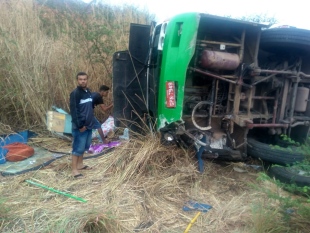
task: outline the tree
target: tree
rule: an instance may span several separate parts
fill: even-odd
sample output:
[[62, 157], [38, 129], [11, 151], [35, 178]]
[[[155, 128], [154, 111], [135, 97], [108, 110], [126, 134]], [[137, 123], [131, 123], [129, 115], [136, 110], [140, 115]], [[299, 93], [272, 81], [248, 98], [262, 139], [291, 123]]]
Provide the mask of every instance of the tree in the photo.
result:
[[274, 16], [270, 16], [265, 13], [261, 13], [261, 14], [250, 15], [240, 16], [242, 17], [237, 17], [237, 19], [258, 23], [262, 23], [267, 25], [270, 26], [276, 23], [278, 23], [278, 21]]

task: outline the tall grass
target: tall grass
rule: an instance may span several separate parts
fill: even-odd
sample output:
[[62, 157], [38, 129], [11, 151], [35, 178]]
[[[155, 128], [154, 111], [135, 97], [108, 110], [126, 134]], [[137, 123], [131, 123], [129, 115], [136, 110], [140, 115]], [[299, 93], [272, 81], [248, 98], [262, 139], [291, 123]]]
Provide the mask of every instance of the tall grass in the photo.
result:
[[262, 205], [262, 203], [260, 203], [256, 205], [253, 205], [252, 210], [252, 219], [253, 225], [252, 232], [255, 233], [272, 233], [281, 233], [290, 232], [290, 228], [286, 225], [289, 225], [282, 219], [281, 218], [281, 213], [278, 208], [271, 208], [267, 205]]
[[142, 12], [131, 6], [126, 6], [119, 8], [102, 4], [84, 4], [78, 1], [59, 1], [9, 0], [0, 2], [0, 93], [1, 109], [0, 122], [11, 126], [15, 129], [45, 127], [46, 112], [54, 105], [68, 110], [69, 93], [76, 87], [75, 76], [78, 71], [86, 71], [90, 76], [89, 87], [96, 91], [101, 84], [111, 85], [112, 69], [112, 56], [115, 51], [127, 49], [129, 28], [129, 22], [148, 24], [152, 17], [146, 12]]
[[252, 207], [251, 228], [251, 232], [255, 233], [270, 232], [308, 232], [310, 225], [310, 212], [309, 197], [294, 195], [285, 191], [287, 186], [293, 186], [284, 184], [271, 178], [264, 173], [260, 173], [257, 180], [260, 181], [260, 186], [252, 185], [253, 188], [266, 195], [267, 199], [263, 200], [254, 200], [255, 202]]

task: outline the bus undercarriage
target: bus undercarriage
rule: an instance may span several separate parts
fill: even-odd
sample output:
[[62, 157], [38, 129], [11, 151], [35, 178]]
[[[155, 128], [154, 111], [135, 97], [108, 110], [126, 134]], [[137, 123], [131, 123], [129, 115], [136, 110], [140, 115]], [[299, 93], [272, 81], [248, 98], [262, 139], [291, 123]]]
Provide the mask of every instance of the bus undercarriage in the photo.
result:
[[[161, 132], [164, 140], [173, 141], [182, 146], [187, 147], [194, 146], [200, 155], [209, 158], [240, 160], [246, 158], [248, 154], [248, 150], [253, 151], [257, 143], [276, 144], [283, 134], [297, 141], [304, 142], [308, 135], [310, 120], [309, 88], [310, 68], [310, 31], [296, 28], [286, 28], [264, 29], [264, 25], [210, 15], [189, 13], [177, 16], [168, 21], [158, 25], [153, 30], [153, 35], [148, 39], [152, 42], [146, 46], [143, 59], [135, 59], [133, 46], [129, 51], [116, 52], [114, 56], [114, 63], [127, 60], [126, 67], [133, 66], [132, 77], [124, 81], [124, 76], [117, 79], [119, 69], [114, 68], [114, 99], [120, 98], [120, 91], [130, 96], [140, 96], [140, 98], [131, 97], [132, 102], [136, 103], [137, 115], [146, 116], [157, 124], [157, 130]], [[115, 118], [122, 118], [137, 121], [132, 119], [132, 114], [124, 114], [124, 107], [128, 108], [127, 112], [136, 111], [134, 104], [119, 102], [121, 106], [114, 111]], [[133, 89], [131, 85], [135, 82], [138, 84]], [[120, 85], [119, 79], [125, 84]], [[130, 98], [126, 98], [130, 103]]]

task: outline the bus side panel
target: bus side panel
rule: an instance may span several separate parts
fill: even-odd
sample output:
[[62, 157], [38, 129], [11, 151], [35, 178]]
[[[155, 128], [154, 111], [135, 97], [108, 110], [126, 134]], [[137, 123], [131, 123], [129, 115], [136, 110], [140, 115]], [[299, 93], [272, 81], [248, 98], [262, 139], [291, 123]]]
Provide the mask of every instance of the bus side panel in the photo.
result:
[[[193, 56], [195, 51], [196, 39], [200, 16], [198, 13], [186, 13], [177, 16], [169, 21], [165, 37], [163, 51], [163, 57], [161, 67], [159, 88], [158, 107], [158, 123], [157, 128], [161, 130], [165, 125], [175, 121], [182, 120], [182, 116], [184, 93], [184, 87], [186, 78], [186, 74], [189, 63]], [[167, 95], [167, 90], [166, 88], [171, 82], [175, 84], [175, 99], [176, 103], [175, 107], [167, 106], [167, 98], [174, 98]]]

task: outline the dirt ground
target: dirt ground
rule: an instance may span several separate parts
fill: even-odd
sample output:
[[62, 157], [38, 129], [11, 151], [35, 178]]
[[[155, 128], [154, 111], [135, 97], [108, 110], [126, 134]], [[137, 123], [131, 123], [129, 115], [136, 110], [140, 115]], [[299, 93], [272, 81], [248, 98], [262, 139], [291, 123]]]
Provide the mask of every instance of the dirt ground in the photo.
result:
[[[190, 232], [249, 232], [253, 227], [253, 209], [258, 206], [274, 205], [258, 187], [267, 187], [279, 193], [285, 193], [269, 182], [262, 182], [257, 180], [260, 171], [245, 164], [259, 164], [258, 160], [250, 160], [246, 163], [240, 162], [236, 163], [204, 160], [204, 173], [199, 173], [197, 161], [192, 154], [177, 148], [167, 148], [160, 146], [155, 140], [146, 142], [129, 142], [120, 146], [111, 152], [96, 158], [85, 160], [85, 164], [92, 166], [92, 170], [83, 171], [83, 179], [73, 179], [71, 175], [69, 155], [55, 161], [45, 168], [20, 175], [8, 177], [0, 177], [1, 196], [5, 203], [10, 209], [8, 220], [2, 224], [2, 232], [162, 232], [183, 232], [194, 217], [199, 211], [184, 211], [183, 206], [190, 200], [210, 205], [213, 208], [200, 214], [196, 222], [191, 225]], [[31, 180], [55, 189], [63, 191], [84, 199], [86, 203], [28, 184], [24, 180]], [[105, 230], [89, 230], [89, 225], [96, 229], [99, 219], [105, 221]]]

